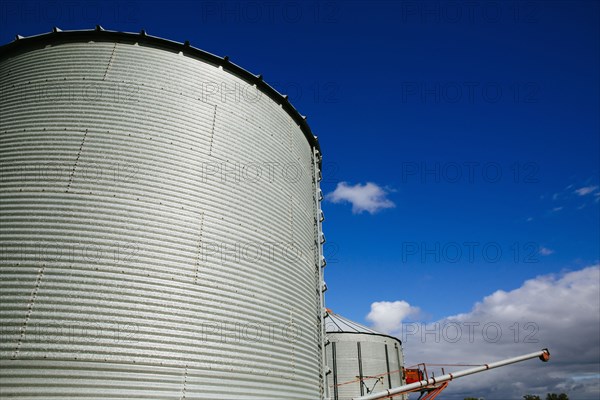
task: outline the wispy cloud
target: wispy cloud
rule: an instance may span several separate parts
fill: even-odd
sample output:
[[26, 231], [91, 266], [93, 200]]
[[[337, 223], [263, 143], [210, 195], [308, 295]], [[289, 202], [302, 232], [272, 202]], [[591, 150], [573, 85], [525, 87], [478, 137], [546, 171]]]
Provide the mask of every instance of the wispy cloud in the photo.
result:
[[580, 196], [584, 196], [594, 192], [598, 189], [598, 186], [592, 185], [588, 186], [585, 186], [575, 190], [574, 192], [578, 195]]
[[359, 214], [365, 211], [373, 214], [383, 209], [391, 208], [395, 207], [395, 203], [387, 198], [389, 190], [383, 188], [374, 183], [370, 182], [363, 184], [350, 185], [345, 182], [339, 182], [335, 190], [327, 195], [326, 199], [334, 203], [348, 202], [352, 204], [352, 213]]
[[569, 184], [562, 190], [552, 193], [548, 193], [540, 195], [540, 200], [544, 201], [551, 200], [556, 202], [555, 207], [551, 208], [546, 215], [550, 215], [562, 210], [583, 210], [593, 203], [600, 203], [600, 185], [590, 178], [583, 182]]
[[542, 246], [539, 250], [539, 254], [543, 256], [548, 256], [554, 253], [555, 251], [546, 247]]

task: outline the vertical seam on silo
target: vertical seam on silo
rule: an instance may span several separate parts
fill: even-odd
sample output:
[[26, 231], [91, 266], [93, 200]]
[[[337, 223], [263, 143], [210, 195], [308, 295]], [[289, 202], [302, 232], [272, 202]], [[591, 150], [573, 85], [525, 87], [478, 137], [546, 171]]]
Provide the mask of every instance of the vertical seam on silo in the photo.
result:
[[400, 349], [397, 344], [395, 344], [397, 360], [398, 364], [400, 381], [400, 385], [402, 385], [404, 384], [403, 379], [403, 371], [402, 373], [403, 366], [401, 360], [400, 353]]
[[[295, 340], [298, 338], [294, 338], [290, 341], [291, 343], [291, 350], [292, 360], [291, 364], [292, 370], [291, 375], [291, 379], [295, 379]], [[293, 329], [293, 323], [294, 325], [293, 318], [293, 313], [291, 307], [290, 309], [290, 329]]]
[[288, 128], [289, 146], [290, 151], [293, 155], [293, 150], [292, 131], [292, 120], [290, 119], [288, 119]]
[[391, 389], [392, 389], [391, 375], [390, 368], [389, 357], [388, 352], [388, 348], [387, 344], [384, 344], [385, 357], [386, 363], [388, 384], [388, 388]]
[[28, 305], [27, 313], [24, 321], [21, 327], [20, 331], [20, 335], [14, 353], [13, 351], [12, 359], [14, 359], [18, 356], [22, 342], [26, 334], [28, 322], [29, 322], [37, 296], [38, 292], [45, 270], [46, 265], [44, 263], [39, 270], [37, 276], [34, 288], [31, 295]]
[[194, 280], [194, 284], [197, 284], [198, 280], [199, 269], [201, 252], [202, 252], [202, 243], [203, 231], [204, 217], [205, 213], [203, 211], [201, 217], [200, 232], [198, 244], [198, 251], [196, 259], [195, 271]]
[[116, 53], [117, 43], [115, 43], [106, 69], [102, 80], [105, 81], [108, 73], [111, 67], [115, 57]]
[[188, 369], [188, 365], [186, 364], [185, 366], [183, 383], [182, 384], [182, 394], [180, 398], [180, 400], [182, 400], [186, 398], [186, 389], [187, 381]]
[[73, 181], [74, 176], [78, 163], [79, 159], [81, 155], [84, 144], [87, 136], [88, 130], [89, 129], [86, 129], [75, 160], [69, 179], [66, 192], [68, 192]]
[[294, 230], [293, 211], [293, 195], [290, 195], [290, 207], [289, 211], [290, 225], [290, 241], [291, 246], [295, 246], [294, 239]]
[[361, 396], [364, 396], [363, 379], [362, 360], [361, 343], [362, 342], [357, 342], [357, 357], [359, 372], [359, 381]]
[[338, 396], [338, 391], [337, 370], [337, 360], [336, 343], [332, 341], [331, 345], [332, 353], [333, 383], [333, 390], [334, 400], [338, 400], [339, 394]]
[[212, 125], [210, 138], [209, 151], [209, 156], [212, 155], [213, 140], [214, 136], [216, 121], [217, 110], [217, 106], [215, 103], [214, 107], [214, 111]]

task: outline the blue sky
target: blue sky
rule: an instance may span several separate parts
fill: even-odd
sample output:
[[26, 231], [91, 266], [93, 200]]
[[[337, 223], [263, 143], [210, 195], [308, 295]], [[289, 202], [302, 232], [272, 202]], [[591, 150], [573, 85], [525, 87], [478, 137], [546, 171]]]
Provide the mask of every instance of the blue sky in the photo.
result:
[[405, 316], [405, 320], [431, 322], [471, 311], [476, 304], [497, 291], [513, 292], [540, 275], [556, 277], [598, 264], [600, 236], [599, 216], [600, 2], [416, 2], [412, 1], [336, 2], [215, 2], [25, 2], [5, 1], [0, 7], [0, 43], [10, 42], [16, 33], [26, 36], [50, 31], [55, 25], [63, 29], [88, 29], [99, 23], [107, 29], [136, 32], [143, 28], [150, 34], [181, 42], [189, 40], [192, 45], [222, 56], [257, 74], [290, 98], [318, 136], [324, 153], [323, 191], [329, 195], [324, 203], [327, 265], [327, 305], [346, 317], [365, 324], [373, 303], [403, 301], [421, 310]]

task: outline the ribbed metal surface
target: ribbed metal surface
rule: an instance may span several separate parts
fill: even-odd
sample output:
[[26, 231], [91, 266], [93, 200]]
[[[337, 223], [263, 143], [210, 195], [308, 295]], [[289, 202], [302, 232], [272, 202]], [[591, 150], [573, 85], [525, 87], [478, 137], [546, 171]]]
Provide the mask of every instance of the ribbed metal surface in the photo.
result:
[[[331, 399], [336, 400], [349, 400], [361, 395], [379, 391], [399, 386], [403, 383], [401, 371], [403, 358], [400, 341], [388, 336], [368, 333], [342, 332], [329, 332], [327, 335], [331, 343], [335, 343], [335, 363], [331, 344], [327, 346], [327, 362], [330, 367], [335, 366], [327, 378]], [[361, 384], [359, 378], [361, 371], [363, 378], [363, 390], [361, 394]], [[360, 343], [360, 356], [359, 358], [357, 342]], [[333, 382], [337, 382], [337, 391]]]
[[218, 66], [183, 54], [143, 43], [100, 41], [70, 41], [3, 55], [0, 65], [1, 246], [0, 303], [2, 326], [0, 388], [1, 398], [72, 399], [318, 399], [321, 395], [320, 367], [321, 309], [321, 270], [317, 241], [318, 233], [314, 150], [301, 128], [285, 109], [254, 86]]

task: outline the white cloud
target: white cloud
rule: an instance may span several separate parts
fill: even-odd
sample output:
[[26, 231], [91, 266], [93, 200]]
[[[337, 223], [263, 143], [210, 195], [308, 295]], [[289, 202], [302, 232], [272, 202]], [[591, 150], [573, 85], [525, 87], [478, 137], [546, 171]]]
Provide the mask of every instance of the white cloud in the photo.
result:
[[543, 256], [548, 256], [554, 253], [554, 250], [550, 249], [546, 247], [542, 246], [539, 250], [539, 254], [540, 254]]
[[564, 208], [561, 206], [559, 207], [555, 207], [551, 210], [554, 212], [557, 212], [562, 210]]
[[340, 182], [334, 191], [326, 196], [326, 199], [334, 203], [347, 202], [352, 203], [352, 212], [356, 215], [365, 211], [373, 214], [383, 209], [395, 207], [395, 204], [390, 200], [386, 198], [389, 191], [371, 182], [364, 184], [358, 184], [351, 186], [344, 182]]
[[[451, 316], [427, 325], [404, 323], [399, 336], [403, 340], [407, 366], [421, 362], [477, 364], [494, 361], [539, 350], [548, 346], [552, 358], [548, 363], [532, 360], [464, 378], [451, 383], [443, 395], [450, 400], [461, 400], [467, 397], [484, 397], [488, 399], [519, 399], [525, 394], [536, 394], [543, 398], [550, 392], [559, 393], [563, 392], [573, 399], [598, 399], [600, 394], [599, 366], [600, 352], [600, 266], [596, 265], [584, 269], [559, 275], [545, 275], [527, 281], [520, 287], [511, 291], [499, 290], [479, 302], [467, 313]], [[456, 371], [463, 368], [451, 366], [446, 372]], [[436, 370], [436, 375], [442, 371]]]
[[409, 316], [415, 316], [419, 314], [419, 308], [411, 306], [407, 301], [393, 301], [395, 302], [384, 301], [380, 302], [375, 302], [371, 304], [371, 310], [367, 316], [366, 319], [372, 322], [374, 329], [387, 334], [400, 333], [400, 329], [402, 325], [402, 321]]
[[592, 193], [598, 189], [598, 186], [585, 186], [587, 187], [582, 187], [574, 191], [577, 195], [582, 196], [588, 195], [588, 194]]

